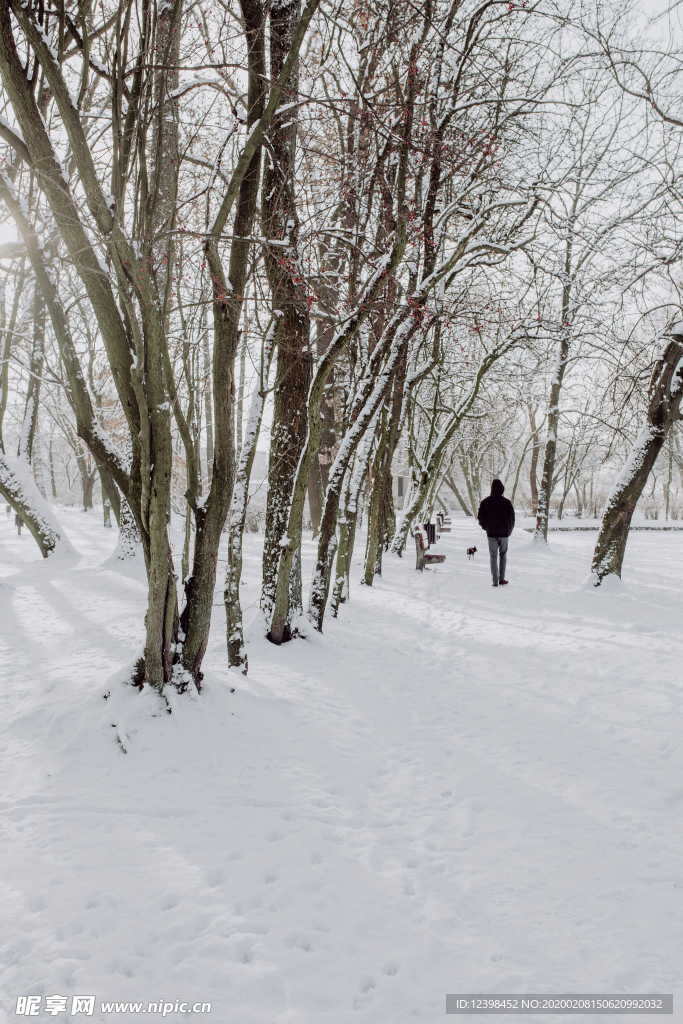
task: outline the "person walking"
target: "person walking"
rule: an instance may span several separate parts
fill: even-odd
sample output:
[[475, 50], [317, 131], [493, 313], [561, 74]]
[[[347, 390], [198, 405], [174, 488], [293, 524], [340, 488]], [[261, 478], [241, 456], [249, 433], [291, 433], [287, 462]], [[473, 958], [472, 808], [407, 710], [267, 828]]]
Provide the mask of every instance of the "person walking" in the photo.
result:
[[477, 518], [480, 525], [487, 533], [492, 580], [492, 586], [507, 585], [508, 581], [505, 577], [506, 563], [509, 537], [513, 530], [515, 522], [515, 512], [511, 501], [504, 496], [504, 484], [498, 479], [493, 479], [490, 496], [484, 499], [480, 505]]

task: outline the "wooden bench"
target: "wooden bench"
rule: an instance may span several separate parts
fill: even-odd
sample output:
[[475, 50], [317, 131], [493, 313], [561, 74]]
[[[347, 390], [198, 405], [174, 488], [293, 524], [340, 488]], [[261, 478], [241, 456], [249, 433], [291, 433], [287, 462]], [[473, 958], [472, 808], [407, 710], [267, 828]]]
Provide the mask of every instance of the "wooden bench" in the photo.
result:
[[423, 571], [426, 565], [443, 563], [446, 559], [446, 554], [429, 553], [425, 532], [422, 528], [417, 528], [414, 533], [416, 548], [416, 570]]

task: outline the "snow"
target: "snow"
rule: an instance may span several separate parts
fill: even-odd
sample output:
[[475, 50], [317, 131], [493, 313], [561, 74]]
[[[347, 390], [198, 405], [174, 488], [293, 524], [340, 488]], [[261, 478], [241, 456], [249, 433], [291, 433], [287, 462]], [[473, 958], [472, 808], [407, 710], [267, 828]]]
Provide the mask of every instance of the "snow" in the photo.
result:
[[[384, 577], [372, 588], [359, 586], [360, 562], [353, 563], [351, 601], [325, 632], [277, 649], [260, 637], [258, 537], [246, 534], [243, 600], [251, 673], [246, 679], [225, 669], [224, 620], [216, 608], [203, 695], [171, 695], [172, 715], [155, 696], [120, 684], [142, 642], [143, 580], [104, 566], [116, 537], [102, 528], [99, 513], [58, 510], [80, 558], [72, 564], [41, 560], [34, 543], [0, 515], [0, 648], [3, 797], [2, 832], [4, 909], [2, 1006], [12, 1020], [17, 995], [97, 995], [94, 1024], [119, 1018], [99, 1012], [99, 999], [210, 1001], [216, 1024], [402, 1024], [442, 1021], [446, 991], [673, 992], [683, 984], [683, 928], [681, 686], [683, 535], [636, 533], [628, 543], [625, 581], [611, 591], [584, 587], [595, 534], [557, 534], [546, 549], [520, 530], [510, 540], [508, 589], [491, 588], [485, 556], [468, 562], [464, 549], [482, 538], [475, 522], [457, 518], [439, 544], [447, 563], [417, 574], [411, 551], [401, 560], [386, 555]], [[314, 545], [306, 541], [304, 577], [309, 579]], [[532, 1024], [541, 1018], [518, 1014], [515, 1022]], [[151, 1015], [127, 1013], [124, 1019], [142, 1022]]]

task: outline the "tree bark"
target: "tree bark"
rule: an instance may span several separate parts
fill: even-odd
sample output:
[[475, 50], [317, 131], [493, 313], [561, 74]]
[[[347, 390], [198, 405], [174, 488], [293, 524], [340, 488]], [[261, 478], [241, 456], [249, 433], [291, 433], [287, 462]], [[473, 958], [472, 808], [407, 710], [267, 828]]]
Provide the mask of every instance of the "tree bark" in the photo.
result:
[[248, 670], [248, 659], [244, 637], [240, 590], [242, 567], [242, 550], [250, 481], [260, 430], [274, 348], [274, 332], [269, 329], [264, 342], [259, 375], [259, 385], [254, 392], [241, 450], [234, 486], [229, 521], [227, 566], [224, 593], [226, 619], [228, 663], [230, 667], [240, 668], [244, 675]]
[[307, 488], [308, 502], [312, 534], [313, 538], [317, 537], [319, 532], [323, 495], [323, 484], [321, 468], [319, 458], [313, 458], [311, 463]]
[[[277, 575], [295, 475], [307, 434], [307, 400], [312, 370], [312, 355], [310, 349], [310, 323], [304, 282], [299, 266], [298, 241], [299, 224], [294, 192], [297, 133], [297, 112], [291, 109], [274, 119], [263, 185], [262, 225], [265, 238], [287, 243], [266, 246], [264, 253], [274, 315], [278, 317], [275, 337], [276, 365], [269, 458], [261, 608], [267, 620], [272, 613], [277, 583]], [[298, 0], [286, 0], [272, 11], [270, 21], [271, 35], [270, 44], [271, 78], [280, 74], [289, 48], [299, 6]], [[289, 584], [292, 591], [290, 601], [294, 608], [302, 606], [297, 574], [293, 571]], [[294, 68], [283, 99], [295, 99], [298, 87], [298, 63]], [[294, 551], [293, 566], [298, 562], [298, 554]]]
[[387, 412], [385, 407], [382, 412], [377, 431], [378, 441], [369, 477], [370, 483], [370, 498], [368, 512], [366, 547], [362, 583], [371, 587], [375, 575], [380, 573], [383, 525], [387, 462], [389, 453], [388, 448]]
[[141, 539], [136, 520], [132, 510], [125, 497], [121, 496], [118, 521], [119, 531], [117, 546], [115, 550], [115, 557], [122, 561], [133, 559], [138, 556], [141, 545]]

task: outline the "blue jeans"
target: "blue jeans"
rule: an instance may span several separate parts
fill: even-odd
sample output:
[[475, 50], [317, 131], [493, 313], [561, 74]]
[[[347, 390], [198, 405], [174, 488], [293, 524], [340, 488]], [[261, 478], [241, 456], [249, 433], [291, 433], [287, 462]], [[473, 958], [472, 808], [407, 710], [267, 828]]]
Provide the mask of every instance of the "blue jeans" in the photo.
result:
[[490, 561], [492, 580], [494, 585], [498, 585], [500, 579], [505, 579], [506, 560], [508, 545], [508, 537], [488, 537], [488, 542], [490, 557]]

